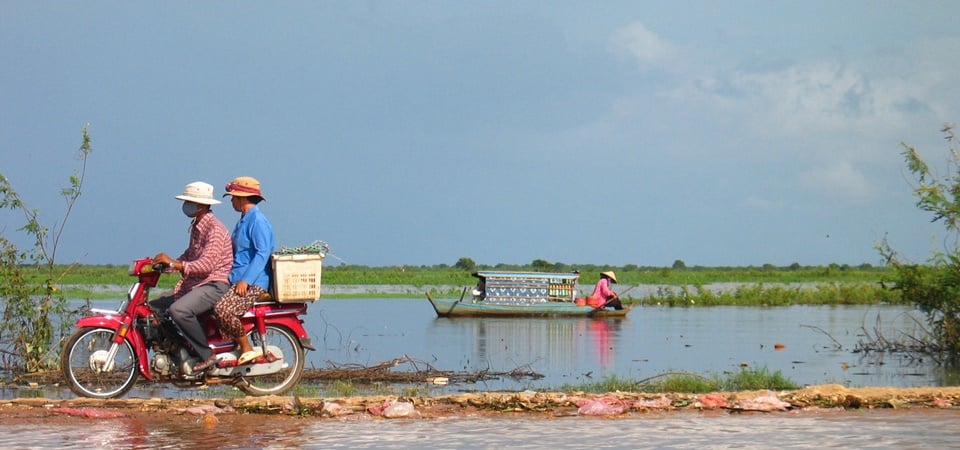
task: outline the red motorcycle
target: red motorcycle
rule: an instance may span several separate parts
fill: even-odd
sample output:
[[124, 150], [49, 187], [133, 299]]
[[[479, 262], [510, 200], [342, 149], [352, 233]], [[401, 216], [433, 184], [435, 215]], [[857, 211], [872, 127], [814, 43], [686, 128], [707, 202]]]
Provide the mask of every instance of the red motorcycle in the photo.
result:
[[191, 369], [199, 359], [188, 350], [189, 345], [167, 314], [154, 312], [148, 304], [149, 291], [156, 286], [166, 267], [147, 258], [133, 261], [129, 273], [139, 279], [129, 287], [127, 298], [117, 310], [91, 309], [91, 314], [77, 321], [77, 329], [71, 336], [62, 351], [61, 368], [71, 390], [79, 396], [98, 398], [114, 398], [124, 395], [135, 385], [138, 375], [152, 381], [168, 382], [183, 387], [217, 384], [234, 385], [249, 395], [279, 395], [291, 389], [300, 381], [304, 367], [305, 350], [314, 350], [300, 317], [307, 312], [307, 303], [278, 303], [268, 299], [257, 301], [241, 319], [252, 346], [261, 348], [263, 356], [248, 364], [236, 365], [240, 352], [234, 341], [222, 338], [213, 314], [206, 314], [201, 320], [218, 361], [214, 368], [200, 373], [191, 373]]

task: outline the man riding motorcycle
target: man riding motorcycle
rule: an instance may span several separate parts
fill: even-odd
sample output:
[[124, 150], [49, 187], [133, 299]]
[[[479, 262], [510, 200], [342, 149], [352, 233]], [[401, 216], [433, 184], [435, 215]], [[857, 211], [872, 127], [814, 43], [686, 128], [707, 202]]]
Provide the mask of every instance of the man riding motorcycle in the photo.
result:
[[175, 286], [172, 295], [157, 298], [148, 304], [162, 317], [164, 312], [168, 313], [189, 343], [201, 362], [191, 368], [194, 372], [208, 368], [210, 364], [200, 367], [206, 361], [214, 360], [214, 351], [209, 347], [206, 334], [198, 316], [211, 310], [217, 302], [230, 288], [228, 278], [233, 262], [233, 253], [230, 235], [223, 223], [214, 215], [211, 206], [222, 202], [214, 199], [212, 185], [199, 181], [186, 185], [183, 194], [174, 197], [183, 201], [182, 212], [192, 220], [188, 247], [176, 260], [161, 252], [153, 258], [154, 262], [168, 264], [172, 270], [181, 272], [182, 276]]

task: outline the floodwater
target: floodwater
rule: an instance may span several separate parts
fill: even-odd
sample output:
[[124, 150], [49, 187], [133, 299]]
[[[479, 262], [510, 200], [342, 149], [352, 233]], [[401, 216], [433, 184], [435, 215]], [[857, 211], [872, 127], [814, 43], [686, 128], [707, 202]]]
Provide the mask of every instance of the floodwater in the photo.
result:
[[[918, 361], [901, 354], [876, 355], [853, 352], [862, 344], [880, 337], [892, 342], [917, 333], [923, 315], [904, 306], [829, 306], [673, 308], [646, 305], [635, 308], [626, 319], [437, 318], [425, 299], [338, 299], [315, 302], [304, 320], [318, 351], [308, 353], [308, 366], [323, 368], [333, 363], [371, 365], [405, 356], [436, 369], [459, 372], [528, 370], [544, 376], [537, 379], [503, 377], [474, 384], [426, 385], [431, 394], [492, 390], [543, 390], [598, 381], [609, 375], [639, 380], [670, 372], [691, 372], [709, 376], [737, 371], [744, 367], [778, 371], [799, 385], [838, 383], [848, 386], [931, 386], [956, 384], [957, 376], [929, 361]], [[53, 424], [0, 424], [0, 448], [318, 448], [322, 447], [375, 448], [581, 448], [586, 446], [608, 448], [812, 448], [891, 448], [952, 447], [960, 436], [960, 410], [924, 410], [822, 411], [734, 414], [721, 411], [696, 412], [636, 413], [615, 420], [583, 417], [462, 417], [408, 420], [302, 418], [297, 420], [252, 416], [253, 423], [227, 422], [211, 428], [201, 426], [194, 417], [181, 416], [145, 423], [134, 419], [70, 420]], [[146, 386], [130, 392], [131, 397], [204, 395], [196, 390], [179, 391], [168, 386]], [[3, 390], [2, 397], [31, 396], [74, 398], [68, 390], [47, 388], [31, 393]]]
[[369, 300], [323, 300], [311, 306], [306, 323], [319, 351], [311, 353], [309, 362], [323, 368], [327, 361], [371, 365], [405, 355], [442, 370], [509, 372], [520, 367], [544, 375], [543, 379], [495, 380], [472, 386], [451, 386], [447, 390], [536, 390], [597, 381], [608, 375], [640, 380], [669, 372], [692, 372], [707, 376], [738, 371], [743, 367], [776, 371], [800, 385], [839, 383], [851, 387], [874, 386], [931, 386], [956, 384], [956, 377], [931, 361], [916, 361], [905, 354], [866, 355], [853, 352], [861, 345], [881, 337], [889, 341], [904, 341], [904, 335], [916, 335], [924, 315], [904, 306], [689, 307], [638, 306], [624, 319], [556, 318], [437, 318], [426, 300]]
[[352, 419], [280, 419], [260, 415], [244, 426], [200, 425], [194, 418], [178, 416], [179, 420], [141, 422], [134, 419], [89, 420], [62, 424], [0, 425], [0, 447], [77, 449], [100, 448], [221, 448], [226, 449], [349, 448], [675, 448], [895, 448], [955, 448], [960, 432], [956, 425], [960, 410], [917, 410], [882, 410], [729, 414], [725, 412], [680, 412], [636, 414], [626, 418], [612, 419], [569, 417], [550, 419], [505, 415], [501, 418], [460, 417], [431, 419], [358, 420]]
[[[611, 375], [632, 380], [642, 380], [668, 373], [687, 372], [710, 376], [736, 372], [744, 368], [777, 371], [800, 386], [833, 383], [851, 387], [884, 386], [902, 387], [960, 385], [960, 376], [930, 360], [917, 360], [904, 353], [882, 354], [855, 351], [878, 338], [902, 342], [917, 334], [924, 319], [922, 313], [905, 306], [674, 307], [644, 305], [634, 308], [626, 318], [437, 318], [426, 299], [404, 299], [333, 299], [314, 302], [303, 319], [317, 351], [307, 352], [307, 368], [326, 368], [333, 364], [370, 366], [406, 356], [417, 365], [403, 363], [394, 370], [413, 371], [427, 368], [464, 373], [515, 371], [543, 375], [539, 377], [498, 377], [473, 384], [423, 385], [433, 395], [492, 390], [505, 391], [546, 390], [597, 382]], [[135, 387], [129, 397], [187, 397], [198, 395], [196, 389], [180, 389], [161, 384]], [[30, 393], [21, 388], [0, 387], [0, 398], [23, 397], [73, 398], [68, 390], [43, 386]], [[97, 303], [95, 307], [112, 308], [112, 303]]]

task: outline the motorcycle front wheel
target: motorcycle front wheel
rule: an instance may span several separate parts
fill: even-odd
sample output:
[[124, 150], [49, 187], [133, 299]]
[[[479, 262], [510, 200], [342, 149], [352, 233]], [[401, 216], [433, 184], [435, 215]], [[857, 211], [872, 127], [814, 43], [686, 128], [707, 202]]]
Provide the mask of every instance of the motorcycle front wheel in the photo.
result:
[[280, 395], [295, 387], [301, 378], [304, 367], [304, 351], [296, 337], [287, 328], [274, 325], [267, 325], [262, 342], [258, 333], [252, 332], [248, 334], [248, 338], [254, 348], [262, 348], [265, 342], [267, 348], [278, 349], [282, 356], [283, 362], [283, 368], [276, 373], [243, 378], [243, 382], [236, 386], [249, 395], [255, 396], [272, 395]]
[[138, 376], [136, 355], [130, 343], [125, 340], [117, 346], [116, 353], [110, 357], [115, 331], [107, 328], [87, 327], [78, 329], [71, 335], [63, 349], [61, 356], [61, 367], [65, 380], [72, 391], [80, 396], [103, 399], [120, 397], [129, 391], [134, 385]]

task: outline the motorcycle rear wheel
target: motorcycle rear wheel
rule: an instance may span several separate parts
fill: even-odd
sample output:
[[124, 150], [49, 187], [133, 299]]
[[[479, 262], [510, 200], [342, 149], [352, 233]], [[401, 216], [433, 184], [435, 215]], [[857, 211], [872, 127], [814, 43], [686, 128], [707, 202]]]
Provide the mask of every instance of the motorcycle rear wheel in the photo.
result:
[[137, 358], [130, 343], [125, 340], [119, 345], [112, 365], [107, 361], [115, 332], [109, 328], [85, 327], [77, 330], [71, 335], [61, 353], [61, 369], [70, 389], [79, 396], [104, 399], [120, 397], [129, 391], [135, 384], [138, 374]]
[[[296, 386], [302, 375], [305, 363], [304, 351], [296, 337], [287, 328], [274, 325], [267, 325], [263, 340], [267, 346], [279, 348], [282, 354], [285, 363], [283, 369], [276, 373], [243, 378], [244, 382], [236, 386], [246, 393], [253, 396], [279, 395], [284, 393]], [[252, 332], [248, 334], [248, 338], [254, 348], [261, 348], [263, 343], [258, 333]]]

